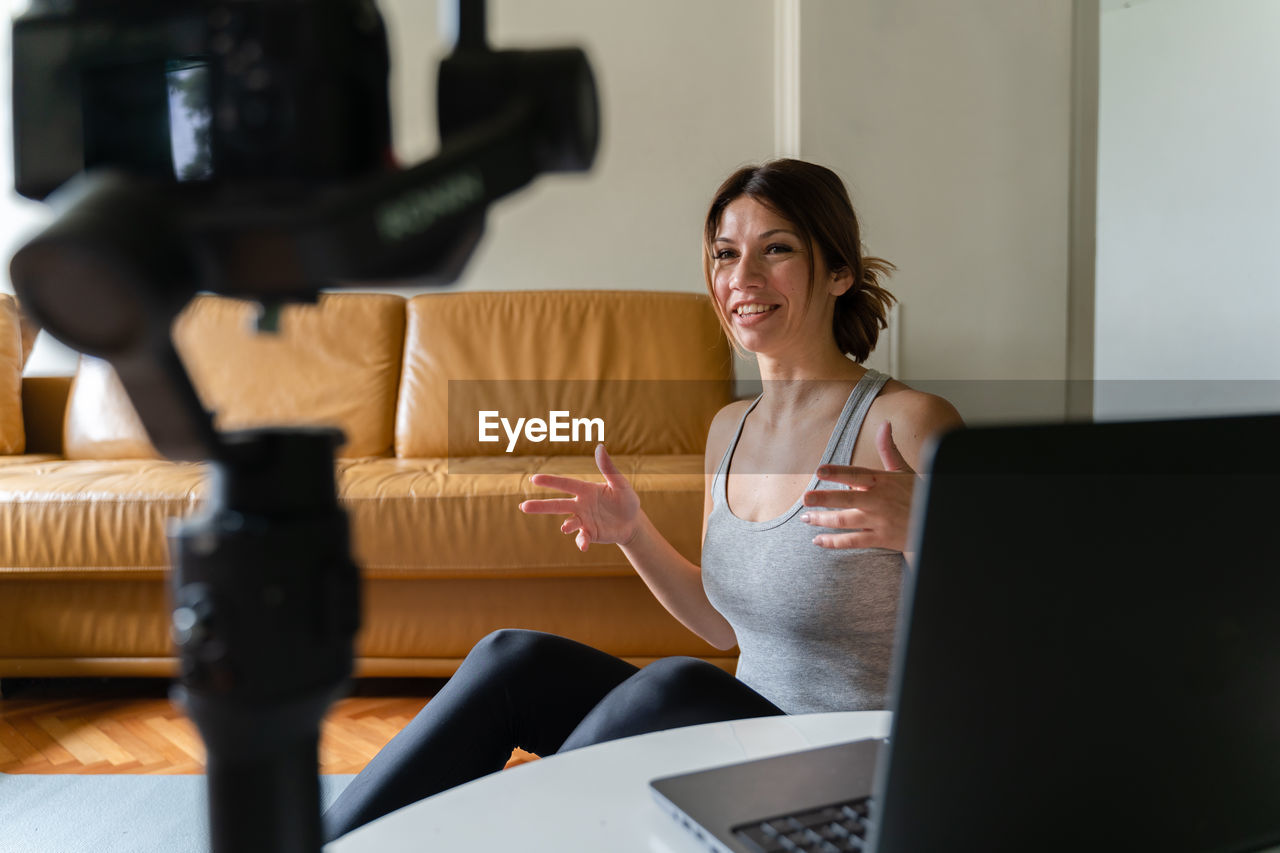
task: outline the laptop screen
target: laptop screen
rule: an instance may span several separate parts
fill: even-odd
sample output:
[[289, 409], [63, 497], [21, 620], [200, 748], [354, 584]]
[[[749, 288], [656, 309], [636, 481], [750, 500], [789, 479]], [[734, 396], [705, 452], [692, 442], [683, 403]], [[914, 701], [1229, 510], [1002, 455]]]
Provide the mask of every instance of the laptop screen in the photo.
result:
[[916, 567], [906, 582], [893, 689], [897, 699], [889, 760], [880, 762], [876, 848], [881, 853], [927, 850], [1080, 849], [1245, 850], [1280, 840], [1280, 416], [1115, 424], [962, 429], [939, 442], [915, 522]]

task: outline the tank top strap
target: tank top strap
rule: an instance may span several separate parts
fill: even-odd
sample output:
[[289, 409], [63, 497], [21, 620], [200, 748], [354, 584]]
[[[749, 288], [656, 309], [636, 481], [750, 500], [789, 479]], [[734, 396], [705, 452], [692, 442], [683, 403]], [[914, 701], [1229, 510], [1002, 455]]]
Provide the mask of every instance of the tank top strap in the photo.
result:
[[746, 409], [740, 419], [734, 434], [725, 451], [714, 473], [712, 484], [713, 506], [723, 503], [727, 503], [726, 493], [723, 487], [730, 461], [740, 437], [747, 417], [759, 403], [763, 395], [759, 395]]
[[839, 435], [829, 448], [823, 459], [823, 464], [848, 464], [859, 433], [871, 406], [878, 394], [890, 377], [869, 367], [863, 377], [858, 381], [846, 402], [834, 431]]

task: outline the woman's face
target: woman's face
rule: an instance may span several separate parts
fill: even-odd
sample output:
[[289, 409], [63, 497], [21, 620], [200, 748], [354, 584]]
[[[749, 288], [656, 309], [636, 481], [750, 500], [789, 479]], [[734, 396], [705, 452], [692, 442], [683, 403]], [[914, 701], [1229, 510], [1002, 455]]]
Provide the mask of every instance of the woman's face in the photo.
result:
[[780, 353], [797, 341], [808, 345], [832, 336], [831, 317], [834, 296], [827, 297], [829, 288], [818, 288], [809, 299], [810, 281], [834, 282], [821, 259], [813, 259], [796, 226], [750, 197], [742, 196], [727, 205], [711, 248], [713, 293], [740, 346], [749, 351], [764, 354]]

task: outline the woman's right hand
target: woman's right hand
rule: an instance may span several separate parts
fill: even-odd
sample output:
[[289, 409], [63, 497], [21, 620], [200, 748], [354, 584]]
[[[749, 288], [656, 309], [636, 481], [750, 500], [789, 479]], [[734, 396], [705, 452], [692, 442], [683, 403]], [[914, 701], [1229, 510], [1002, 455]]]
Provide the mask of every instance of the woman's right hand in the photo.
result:
[[602, 484], [547, 474], [536, 474], [531, 479], [532, 485], [555, 489], [572, 494], [573, 498], [531, 499], [520, 503], [520, 511], [531, 514], [566, 514], [570, 516], [561, 525], [561, 533], [575, 534], [578, 548], [585, 552], [591, 544], [628, 544], [638, 531], [641, 517], [639, 498], [600, 444], [596, 446], [595, 461], [606, 482]]

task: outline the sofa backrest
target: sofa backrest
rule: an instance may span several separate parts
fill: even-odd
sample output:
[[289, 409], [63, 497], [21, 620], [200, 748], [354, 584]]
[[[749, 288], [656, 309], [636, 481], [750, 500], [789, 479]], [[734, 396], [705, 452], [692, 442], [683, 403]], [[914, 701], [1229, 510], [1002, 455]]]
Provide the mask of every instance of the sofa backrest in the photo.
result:
[[[321, 294], [317, 306], [287, 306], [282, 310], [279, 334], [254, 333], [255, 304], [205, 294], [194, 299], [174, 324], [174, 340], [205, 407], [215, 412], [218, 429], [236, 429], [272, 425], [325, 425], [341, 427], [347, 439], [338, 455], [349, 457], [389, 455], [393, 444], [394, 408], [404, 347], [405, 299], [399, 295], [368, 293]], [[105, 363], [83, 359], [70, 392], [64, 426], [64, 454], [69, 458], [136, 458], [156, 455], [118, 379]]]
[[[601, 420], [606, 444], [614, 454], [702, 454], [708, 426], [715, 412], [732, 400], [732, 355], [707, 297], [699, 294], [644, 291], [565, 291], [428, 293], [412, 298], [408, 304], [408, 324], [395, 431], [396, 455], [403, 458], [505, 454], [572, 455], [590, 454], [599, 434], [584, 423], [578, 441], [511, 440], [497, 418], [506, 418], [512, 428], [521, 417], [548, 422], [553, 411], [565, 412], [560, 434], [572, 439], [571, 420]], [[499, 413], [489, 417], [491, 441], [480, 441], [481, 412]]]
[[23, 359], [24, 355], [21, 327], [16, 300], [8, 294], [0, 294], [0, 454], [21, 454], [25, 448], [25, 436], [21, 397]]

